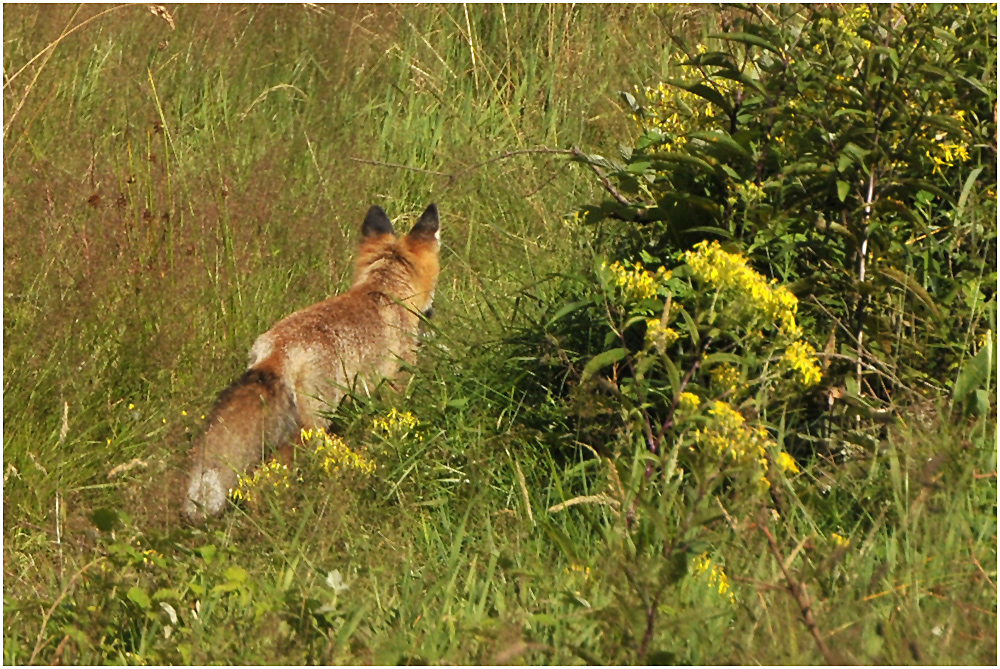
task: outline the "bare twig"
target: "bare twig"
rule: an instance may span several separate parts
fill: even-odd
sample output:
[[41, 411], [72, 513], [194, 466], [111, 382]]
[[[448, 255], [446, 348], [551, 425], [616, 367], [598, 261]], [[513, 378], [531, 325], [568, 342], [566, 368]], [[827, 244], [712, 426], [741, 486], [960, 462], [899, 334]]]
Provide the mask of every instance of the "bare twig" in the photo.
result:
[[970, 551], [970, 555], [973, 563], [977, 568], [983, 577], [989, 584], [994, 590], [994, 592], [997, 592], [997, 587], [995, 583], [991, 580], [989, 576], [973, 553], [972, 554], [973, 546], [971, 539], [969, 542]]
[[64, 651], [67, 644], [70, 639], [70, 637], [67, 633], [60, 642], [57, 647], [53, 655], [53, 658], [50, 666], [55, 666], [61, 663], [62, 656]]
[[767, 539], [769, 549], [779, 566], [788, 585], [787, 589], [799, 605], [800, 610], [804, 623], [812, 635], [827, 664], [832, 665], [840, 664], [834, 658], [825, 641], [812, 615], [811, 604], [804, 582], [798, 581], [792, 577], [781, 554], [776, 541], [767, 526], [766, 511], [761, 513], [758, 526]]

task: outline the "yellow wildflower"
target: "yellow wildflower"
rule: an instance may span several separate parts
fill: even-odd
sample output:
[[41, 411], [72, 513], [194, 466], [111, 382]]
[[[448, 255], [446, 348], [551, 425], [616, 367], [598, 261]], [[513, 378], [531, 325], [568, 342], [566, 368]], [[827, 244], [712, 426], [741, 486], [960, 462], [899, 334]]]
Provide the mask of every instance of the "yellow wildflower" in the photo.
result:
[[290, 489], [290, 479], [288, 466], [274, 459], [262, 465], [252, 474], [240, 474], [238, 478], [237, 487], [229, 490], [229, 497], [234, 501], [241, 501], [252, 502], [255, 498], [255, 490], [262, 488], [268, 484], [275, 489]]
[[662, 266], [654, 273], [647, 270], [638, 262], [634, 262], [630, 267], [616, 261], [610, 265], [602, 264], [602, 268], [610, 271], [613, 284], [618, 288], [625, 304], [629, 304], [656, 297], [663, 282], [670, 278], [670, 273]]
[[821, 380], [821, 373], [816, 354], [816, 350], [808, 343], [798, 339], [787, 347], [782, 358], [782, 364], [793, 370], [797, 373], [802, 384], [806, 387], [814, 385]]
[[800, 470], [794, 458], [789, 454], [781, 450], [775, 459], [775, 464], [786, 474], [798, 474]]
[[679, 408], [683, 411], [690, 411], [698, 408], [700, 401], [699, 395], [689, 392], [681, 392], [678, 402]]
[[729, 365], [718, 365], [711, 370], [711, 376], [712, 384], [715, 385], [720, 392], [734, 392], [738, 389], [740, 378], [740, 373], [738, 369]]
[[835, 547], [840, 548], [846, 547], [850, 544], [850, 540], [837, 533], [831, 533], [830, 538], [833, 543]]
[[747, 265], [746, 259], [741, 255], [724, 251], [716, 240], [710, 243], [703, 241], [696, 245], [693, 250], [685, 253], [684, 258], [696, 279], [714, 288], [737, 304], [752, 317], [762, 317], [776, 324], [783, 334], [792, 335], [799, 333], [795, 318], [799, 301], [786, 287], [777, 285], [775, 280], [769, 281]]
[[374, 474], [377, 467], [375, 463], [349, 448], [339, 436], [328, 434], [324, 429], [320, 428], [316, 430], [302, 430], [301, 440], [304, 445], [314, 443], [313, 455], [317, 457], [320, 469], [328, 476], [334, 477], [343, 471], [352, 470], [357, 471], [366, 476]]
[[679, 338], [679, 335], [673, 328], [665, 327], [660, 318], [655, 318], [646, 320], [647, 327], [646, 334], [646, 339], [648, 343], [654, 345], [661, 354], [672, 344]]
[[394, 407], [385, 418], [375, 418], [373, 421], [373, 430], [384, 433], [385, 436], [397, 436], [407, 432], [419, 426], [420, 422], [410, 411], [398, 412]]
[[[706, 427], [695, 431], [694, 436], [696, 443], [710, 454], [723, 458], [736, 465], [755, 467], [761, 472], [766, 472], [768, 468], [766, 452], [774, 445], [764, 426], [751, 427], [747, 426], [744, 418], [727, 403], [722, 401], [715, 401], [709, 409], [708, 414], [712, 419]], [[770, 485], [762, 475], [758, 483], [765, 488]]]
[[694, 559], [694, 576], [697, 577], [707, 573], [709, 586], [716, 591], [718, 595], [725, 598], [731, 603], [735, 604], [736, 599], [734, 594], [731, 590], [727, 576], [722, 568], [711, 561], [707, 554], [703, 554]]

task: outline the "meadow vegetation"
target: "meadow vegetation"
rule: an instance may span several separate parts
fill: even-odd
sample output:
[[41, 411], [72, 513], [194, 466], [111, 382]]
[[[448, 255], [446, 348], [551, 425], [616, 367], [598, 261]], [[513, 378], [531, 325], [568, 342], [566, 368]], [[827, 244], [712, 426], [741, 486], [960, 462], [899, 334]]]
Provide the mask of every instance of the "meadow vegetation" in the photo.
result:
[[[4, 8], [3, 273], [4, 662], [27, 664], [430, 664], [811, 664], [816, 663], [995, 664], [997, 660], [996, 298], [996, 5], [468, 6], [11, 6]], [[397, 387], [381, 386], [332, 410], [330, 430], [306, 434], [292, 467], [270, 462], [241, 478], [230, 511], [201, 527], [185, 526], [178, 515], [185, 457], [218, 393], [242, 372], [251, 342], [280, 317], [346, 288], [364, 211], [379, 203], [403, 229], [432, 201], [442, 212], [442, 274], [419, 362]]]

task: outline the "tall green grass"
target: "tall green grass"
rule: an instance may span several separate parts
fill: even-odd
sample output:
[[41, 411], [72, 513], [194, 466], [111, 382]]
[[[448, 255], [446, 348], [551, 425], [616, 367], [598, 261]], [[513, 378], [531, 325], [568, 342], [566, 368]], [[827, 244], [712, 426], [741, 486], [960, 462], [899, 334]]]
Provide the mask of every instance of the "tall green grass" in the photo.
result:
[[[4, 14], [4, 661], [11, 663], [723, 663], [809, 663], [823, 660], [753, 517], [714, 526], [710, 554], [730, 578], [732, 604], [690, 568], [660, 607], [645, 656], [638, 652], [649, 618], [642, 592], [661, 567], [634, 548], [623, 511], [631, 500], [550, 510], [569, 499], [632, 490], [636, 472], [613, 470], [586, 417], [616, 422], [613, 409], [560, 385], [561, 346], [546, 337], [546, 325], [566, 297], [562, 276], [591, 269], [603, 243], [565, 215], [604, 192], [585, 167], [533, 148], [610, 150], [636, 131], [617, 104], [617, 91], [661, 77], [674, 30], [698, 34], [713, 13], [699, 8], [568, 6], [176, 6], [167, 21], [142, 7], [11, 6]], [[808, 586], [818, 624], [842, 662], [996, 662], [996, 418], [954, 425], [932, 404], [913, 408], [903, 425], [886, 431], [878, 459], [815, 464], [782, 491], [787, 503], [770, 526], [786, 559]], [[380, 464], [376, 475], [328, 479], [309, 469], [291, 489], [197, 529], [180, 526], [177, 510], [185, 454], [216, 394], [241, 372], [252, 340], [280, 317], [347, 287], [361, 217], [377, 202], [403, 227], [432, 200], [442, 209], [442, 273], [432, 322], [417, 366], [401, 389], [381, 388], [338, 409], [334, 431]], [[420, 419], [412, 430], [381, 434], [372, 424], [394, 407]], [[829, 543], [833, 531], [850, 538], [846, 550]]]

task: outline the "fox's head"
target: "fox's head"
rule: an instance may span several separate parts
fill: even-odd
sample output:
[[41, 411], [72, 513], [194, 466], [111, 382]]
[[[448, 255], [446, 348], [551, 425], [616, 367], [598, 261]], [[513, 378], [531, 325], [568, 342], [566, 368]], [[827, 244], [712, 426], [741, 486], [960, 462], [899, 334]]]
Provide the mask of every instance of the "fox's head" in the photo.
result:
[[382, 287], [373, 284], [374, 289], [388, 291], [415, 310], [430, 315], [435, 287], [439, 272], [439, 218], [436, 204], [430, 204], [407, 235], [400, 238], [396, 236], [391, 222], [382, 208], [376, 205], [369, 209], [362, 226], [363, 239], [358, 250], [354, 286], [364, 283], [383, 283]]

